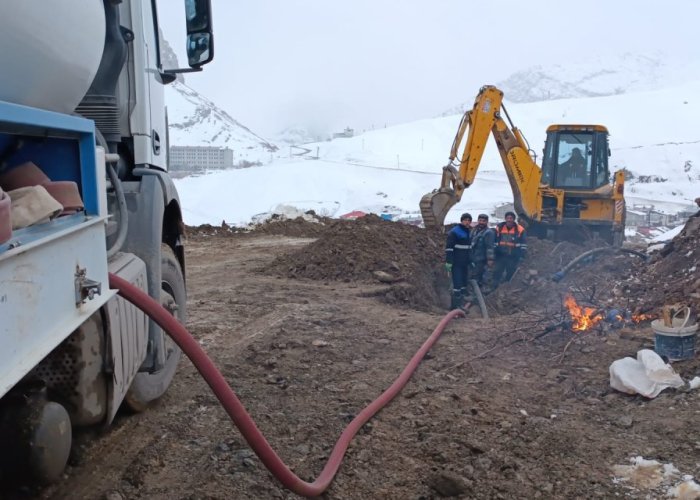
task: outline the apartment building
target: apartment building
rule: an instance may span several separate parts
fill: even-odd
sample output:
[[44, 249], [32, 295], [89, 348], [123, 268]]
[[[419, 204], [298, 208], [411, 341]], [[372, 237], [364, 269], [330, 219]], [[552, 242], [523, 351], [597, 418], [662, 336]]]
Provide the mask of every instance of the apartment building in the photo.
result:
[[170, 167], [174, 170], [191, 170], [224, 169], [233, 167], [233, 150], [228, 148], [205, 146], [170, 146]]

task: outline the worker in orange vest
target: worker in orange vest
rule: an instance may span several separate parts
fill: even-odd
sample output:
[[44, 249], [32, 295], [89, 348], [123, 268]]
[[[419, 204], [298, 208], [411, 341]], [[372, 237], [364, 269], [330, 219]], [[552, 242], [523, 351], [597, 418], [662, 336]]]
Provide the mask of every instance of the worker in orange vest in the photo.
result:
[[520, 225], [515, 222], [515, 213], [508, 211], [505, 215], [505, 222], [500, 223], [496, 227], [495, 254], [496, 260], [494, 268], [493, 283], [494, 288], [499, 285], [505, 272], [505, 281], [510, 281], [514, 274], [520, 261], [526, 256], [527, 249], [525, 229]]

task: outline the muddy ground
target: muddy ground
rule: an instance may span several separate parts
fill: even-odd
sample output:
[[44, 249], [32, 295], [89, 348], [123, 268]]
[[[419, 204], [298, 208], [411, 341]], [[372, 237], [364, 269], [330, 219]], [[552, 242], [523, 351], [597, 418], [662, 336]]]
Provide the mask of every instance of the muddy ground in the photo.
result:
[[[467, 318], [453, 321], [402, 393], [359, 432], [324, 499], [535, 498], [662, 497], [678, 476], [654, 491], [633, 482], [614, 481], [612, 468], [638, 456], [674, 464], [682, 474], [700, 474], [699, 391], [667, 390], [654, 400], [619, 393], [608, 388], [610, 362], [654, 345], [648, 322], [615, 328], [604, 322], [588, 332], [572, 333], [560, 301], [571, 292], [583, 305], [653, 310], [663, 304], [663, 294], [650, 302], [652, 270], [672, 264], [646, 263], [632, 256], [611, 255], [574, 270], [558, 285], [549, 279], [552, 272], [588, 248], [531, 241], [532, 253], [510, 283], [487, 298], [491, 320], [483, 320], [474, 307]], [[308, 481], [316, 477], [346, 423], [390, 384], [446, 312], [448, 279], [441, 271], [442, 240], [421, 230], [371, 218], [359, 221], [282, 224], [243, 234], [212, 227], [189, 231], [188, 248], [189, 329], [215, 361], [275, 449], [297, 474]], [[188, 360], [183, 360], [170, 391], [147, 412], [135, 415], [122, 414], [107, 432], [81, 433], [63, 481], [43, 490], [21, 489], [10, 493], [12, 498], [73, 499], [240, 499], [298, 498], [279, 485], [248, 447]], [[700, 362], [693, 360], [673, 364], [686, 379], [700, 372]], [[681, 251], [668, 251], [678, 266], [694, 267], [685, 241]], [[692, 281], [687, 268], [683, 278]]]

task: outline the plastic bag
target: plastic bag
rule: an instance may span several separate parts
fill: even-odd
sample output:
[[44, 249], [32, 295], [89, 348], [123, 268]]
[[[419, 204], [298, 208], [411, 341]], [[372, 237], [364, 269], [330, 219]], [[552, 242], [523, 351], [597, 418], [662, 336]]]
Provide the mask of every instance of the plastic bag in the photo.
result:
[[629, 394], [639, 394], [648, 398], [655, 398], [660, 392], [669, 387], [677, 388], [682, 386], [685, 382], [673, 369], [669, 364], [664, 363], [663, 359], [653, 350], [645, 349], [638, 351], [636, 360], [629, 357], [614, 361], [610, 367], [610, 384], [613, 389]]

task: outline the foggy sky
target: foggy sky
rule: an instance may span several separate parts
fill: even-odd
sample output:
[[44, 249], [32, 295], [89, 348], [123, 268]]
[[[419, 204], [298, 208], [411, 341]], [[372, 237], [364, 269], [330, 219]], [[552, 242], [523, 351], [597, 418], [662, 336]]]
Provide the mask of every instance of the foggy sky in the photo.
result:
[[[500, 81], [516, 71], [538, 64], [561, 64], [600, 54], [664, 54], [684, 60], [700, 55], [700, 2], [695, 0], [587, 0], [583, 3], [558, 0], [502, 0], [498, 2], [465, 0], [212, 0], [216, 49], [214, 61], [200, 73], [185, 76], [188, 85], [203, 93], [256, 133], [270, 137], [286, 127], [297, 124], [325, 132], [349, 126], [359, 130], [432, 117], [460, 103], [472, 100], [481, 85]], [[159, 14], [167, 38], [177, 50], [185, 46], [181, 36], [171, 26], [184, 24], [181, 9], [164, 9], [165, 1], [161, 0]], [[178, 50], [179, 61], [184, 64], [183, 50]], [[179, 3], [183, 0], [167, 0], [167, 4]]]

